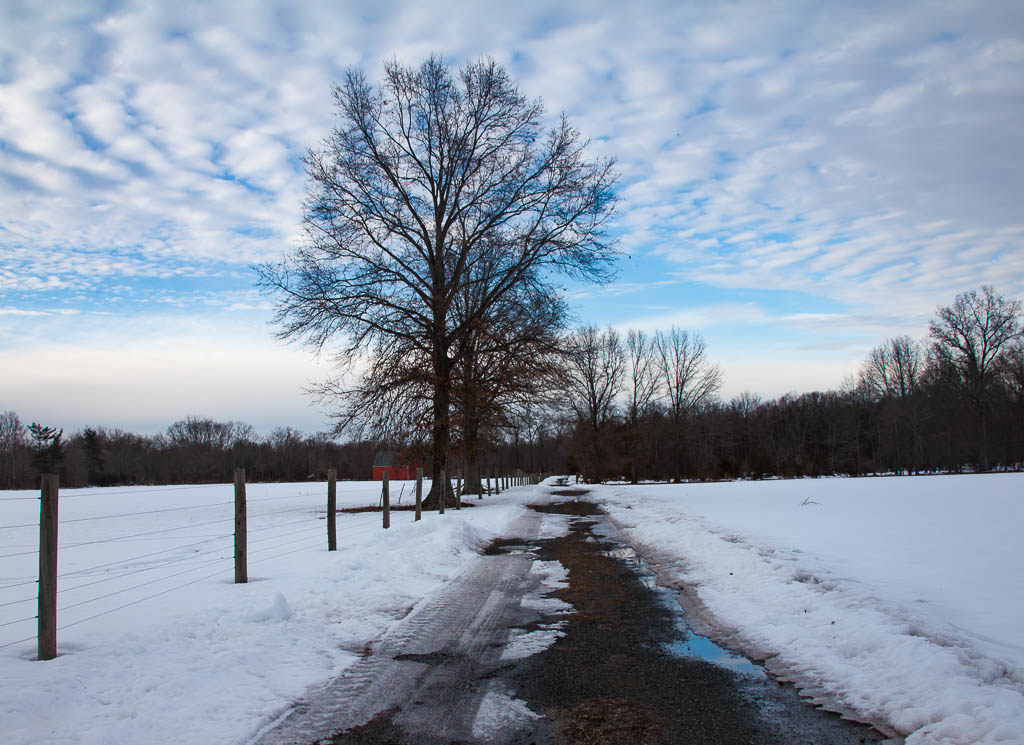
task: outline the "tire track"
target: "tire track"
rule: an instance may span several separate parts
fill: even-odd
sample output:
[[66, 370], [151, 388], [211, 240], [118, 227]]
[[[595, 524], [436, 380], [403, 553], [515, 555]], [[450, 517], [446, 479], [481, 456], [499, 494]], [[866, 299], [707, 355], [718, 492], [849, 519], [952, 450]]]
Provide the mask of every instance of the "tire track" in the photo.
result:
[[[404, 730], [420, 733], [416, 741], [426, 744], [472, 739], [473, 722], [487, 686], [474, 685], [482, 670], [497, 664], [512, 622], [520, 623], [525, 612], [519, 607], [523, 594], [541, 583], [531, 573], [532, 557], [523, 555], [481, 556], [470, 570], [396, 624], [383, 636], [371, 655], [355, 663], [340, 676], [319, 687], [249, 739], [246, 745], [307, 745], [329, 739], [341, 731], [362, 727], [383, 712], [393, 712], [393, 722]], [[542, 517], [530, 511], [513, 524], [511, 532], [528, 540], [537, 537]]]

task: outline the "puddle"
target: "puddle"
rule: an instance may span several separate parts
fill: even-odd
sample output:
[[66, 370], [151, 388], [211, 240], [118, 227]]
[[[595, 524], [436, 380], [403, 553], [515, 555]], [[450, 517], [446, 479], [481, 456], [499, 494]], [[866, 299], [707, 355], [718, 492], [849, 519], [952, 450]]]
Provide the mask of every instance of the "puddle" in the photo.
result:
[[[632, 547], [616, 543], [613, 547], [602, 550], [601, 554], [623, 562], [636, 574], [642, 584], [656, 593], [660, 602], [671, 612], [675, 620], [678, 631], [683, 635], [682, 639], [675, 640], [664, 645], [665, 649], [674, 656], [684, 658], [691, 658], [695, 657], [744, 675], [766, 677], [764, 668], [719, 646], [710, 639], [696, 633], [687, 626], [682, 610], [673, 590], [657, 585], [656, 575], [644, 559], [640, 557]], [[608, 540], [614, 529], [604, 522], [593, 525], [592, 531]]]
[[563, 634], [542, 650], [516, 660], [506, 675], [510, 688], [534, 711], [544, 715], [555, 737], [535, 737], [534, 742], [583, 742], [601, 745], [635, 742], [663, 745], [697, 741], [707, 745], [820, 743], [860, 745], [885, 741], [881, 733], [805, 704], [795, 687], [778, 683], [761, 667], [690, 630], [674, 589], [658, 586], [655, 572], [634, 549], [621, 541], [619, 533], [596, 504], [573, 500], [532, 505], [537, 512], [563, 515], [572, 522], [567, 535], [549, 540], [535, 540], [538, 559], [560, 562], [569, 581], [550, 595], [572, 606], [574, 613], [559, 618], [545, 617], [544, 622], [564, 622]]
[[483, 555], [522, 555], [535, 556], [540, 546], [525, 543], [520, 540], [496, 539], [483, 551]]
[[765, 672], [762, 667], [721, 648], [708, 638], [698, 635], [688, 628], [686, 640], [673, 642], [665, 646], [671, 654], [680, 657], [698, 657], [719, 666], [727, 668], [741, 674], [753, 676], [765, 676]]
[[539, 548], [537, 545], [517, 544], [506, 544], [500, 547], [501, 553], [508, 555], [534, 555]]

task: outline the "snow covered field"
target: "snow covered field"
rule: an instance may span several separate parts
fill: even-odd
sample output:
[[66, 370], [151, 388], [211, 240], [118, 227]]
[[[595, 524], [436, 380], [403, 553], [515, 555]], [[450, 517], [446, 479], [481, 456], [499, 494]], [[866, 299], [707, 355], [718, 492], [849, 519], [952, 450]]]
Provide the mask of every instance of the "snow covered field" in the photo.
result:
[[655, 563], [661, 579], [691, 586], [708, 622], [732, 635], [733, 644], [762, 658], [774, 656], [768, 666], [798, 682], [808, 693], [827, 689], [832, 703], [890, 725], [908, 736], [907, 743], [1024, 743], [1024, 476], [1017, 474], [779, 481], [594, 488], [592, 494]]
[[[357, 659], [364, 647], [473, 562], [480, 547], [504, 532], [543, 488], [524, 487], [485, 499], [480, 508], [426, 514], [419, 524], [409, 512], [393, 512], [390, 531], [380, 529], [380, 513], [338, 514], [339, 552], [326, 552], [323, 484], [249, 484], [249, 585], [232, 584], [232, 486], [63, 490], [61, 501], [58, 659], [34, 662], [38, 492], [0, 492], [0, 730], [4, 745], [132, 743], [175, 744], [244, 743], [312, 684], [325, 680]], [[727, 642], [770, 661], [768, 667], [798, 682], [808, 693], [909, 734], [908, 743], [1024, 743], [1024, 475], [810, 480], [592, 488], [592, 494], [655, 565], [661, 579], [690, 587], [699, 612], [689, 617], [725, 632]], [[377, 504], [380, 483], [339, 483], [339, 507]]]
[[[480, 508], [426, 514], [415, 524], [412, 512], [393, 512], [391, 530], [382, 530], [380, 513], [338, 514], [338, 552], [326, 552], [325, 484], [248, 484], [249, 584], [233, 585], [233, 486], [210, 486], [61, 490], [57, 660], [35, 662], [35, 581], [37, 574], [38, 492], [0, 492], [0, 728], [4, 745], [144, 743], [186, 745], [243, 742], [307, 689], [354, 662], [363, 648], [430, 594], [469, 565], [483, 546], [509, 526], [535, 491], [529, 486], [484, 499]], [[338, 508], [378, 504], [380, 482], [338, 483]], [[411, 482], [392, 482], [392, 500], [412, 503]]]

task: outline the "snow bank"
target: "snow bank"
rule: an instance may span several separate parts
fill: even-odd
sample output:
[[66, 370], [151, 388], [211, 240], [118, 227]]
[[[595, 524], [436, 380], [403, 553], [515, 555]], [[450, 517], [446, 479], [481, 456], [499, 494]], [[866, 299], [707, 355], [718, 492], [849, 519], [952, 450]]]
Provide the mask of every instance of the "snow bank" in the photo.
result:
[[738, 645], [797, 682], [808, 695], [877, 722], [888, 724], [916, 744], [1020, 743], [1024, 729], [1024, 562], [1019, 536], [1024, 535], [1024, 476], [1014, 474], [902, 478], [838, 479], [595, 488], [593, 494], [654, 562], [662, 579], [692, 586], [700, 604]]
[[[176, 745], [241, 742], [280, 713], [309, 686], [335, 675], [440, 585], [467, 568], [479, 550], [517, 518], [536, 489], [528, 486], [487, 498], [471, 509], [426, 514], [417, 524], [411, 512], [393, 512], [391, 530], [381, 530], [379, 513], [338, 514], [338, 552], [327, 552], [324, 513], [327, 489], [321, 484], [249, 484], [249, 584], [232, 584], [232, 486], [135, 488], [61, 491], [60, 624], [72, 624], [58, 633], [58, 659], [35, 662], [35, 641], [12, 643], [35, 634], [34, 619], [0, 626], [0, 664], [0, 727], [5, 745], [146, 743]], [[34, 603], [24, 599], [35, 592], [38, 493], [3, 492], [0, 511], [0, 624], [35, 614]], [[338, 483], [338, 507], [377, 504], [380, 483]]]

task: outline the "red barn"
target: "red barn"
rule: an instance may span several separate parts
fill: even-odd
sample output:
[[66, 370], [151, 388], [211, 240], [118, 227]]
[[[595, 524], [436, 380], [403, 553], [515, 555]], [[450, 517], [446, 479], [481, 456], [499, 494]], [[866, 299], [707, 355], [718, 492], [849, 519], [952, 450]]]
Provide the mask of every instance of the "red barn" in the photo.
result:
[[372, 468], [372, 480], [382, 481], [385, 472], [387, 473], [390, 481], [416, 479], [417, 463], [415, 459], [401, 465], [397, 453], [390, 451], [378, 451], [375, 457]]

